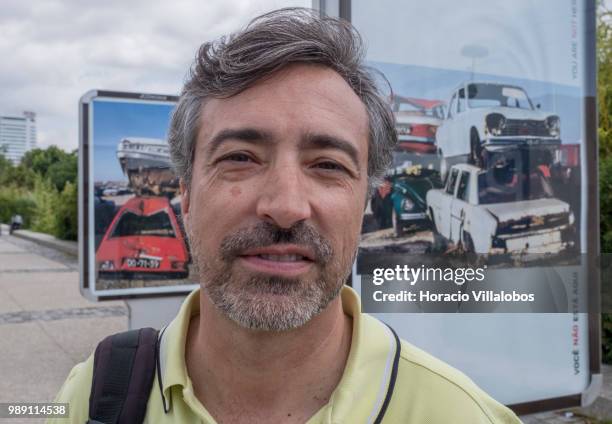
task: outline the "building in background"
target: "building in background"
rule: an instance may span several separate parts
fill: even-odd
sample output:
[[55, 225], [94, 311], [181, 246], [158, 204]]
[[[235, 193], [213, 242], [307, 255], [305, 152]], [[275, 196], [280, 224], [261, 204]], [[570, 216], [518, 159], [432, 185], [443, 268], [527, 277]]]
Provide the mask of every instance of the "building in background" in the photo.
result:
[[26, 152], [36, 147], [36, 116], [34, 112], [26, 111], [20, 116], [0, 115], [0, 154], [11, 160], [14, 164], [18, 164]]

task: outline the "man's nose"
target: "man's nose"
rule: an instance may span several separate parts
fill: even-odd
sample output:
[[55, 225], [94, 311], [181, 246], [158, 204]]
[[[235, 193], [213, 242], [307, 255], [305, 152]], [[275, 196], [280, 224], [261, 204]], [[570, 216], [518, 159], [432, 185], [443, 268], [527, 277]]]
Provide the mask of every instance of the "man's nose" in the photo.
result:
[[282, 228], [291, 228], [295, 223], [311, 218], [311, 206], [308, 197], [303, 175], [302, 177], [299, 167], [287, 165], [273, 170], [269, 174], [265, 181], [264, 187], [260, 190], [260, 194], [257, 203], [257, 214], [260, 219], [273, 223]]

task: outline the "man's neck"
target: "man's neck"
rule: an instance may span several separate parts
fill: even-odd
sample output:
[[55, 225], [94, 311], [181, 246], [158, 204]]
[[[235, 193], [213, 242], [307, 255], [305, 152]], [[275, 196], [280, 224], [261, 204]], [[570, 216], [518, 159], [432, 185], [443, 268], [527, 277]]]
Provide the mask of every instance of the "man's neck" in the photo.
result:
[[192, 318], [189, 328], [185, 354], [188, 372], [193, 383], [196, 396], [218, 422], [304, 422], [326, 404], [342, 376], [351, 345], [352, 319], [343, 313], [340, 296], [330, 303], [327, 308], [305, 325], [297, 329], [283, 332], [266, 332], [249, 330], [241, 327], [221, 314], [210, 302], [203, 291], [200, 296], [200, 315]]

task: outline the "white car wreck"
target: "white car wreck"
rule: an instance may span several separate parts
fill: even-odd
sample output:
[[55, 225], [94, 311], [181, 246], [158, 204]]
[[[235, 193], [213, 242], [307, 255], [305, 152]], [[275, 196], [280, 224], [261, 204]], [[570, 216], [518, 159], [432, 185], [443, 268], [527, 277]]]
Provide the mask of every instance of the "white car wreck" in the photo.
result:
[[[454, 243], [459, 244], [468, 252], [483, 254], [496, 254], [500, 253], [517, 254], [544, 254], [559, 253], [574, 244], [574, 217], [567, 203], [551, 197], [550, 188], [541, 176], [535, 173], [521, 181], [517, 173], [510, 169], [496, 168], [485, 171], [469, 164], [458, 164], [451, 168], [444, 188], [429, 190], [426, 195], [427, 211], [432, 223], [434, 234]], [[530, 190], [526, 195], [525, 186]]]
[[467, 82], [460, 85], [453, 93], [447, 107], [444, 120], [438, 128], [436, 134], [437, 151], [440, 158], [440, 172], [444, 177], [452, 164], [468, 162], [482, 167], [485, 161], [485, 152], [503, 152], [521, 147], [555, 149], [560, 145], [560, 120], [558, 116], [539, 110], [539, 105], [534, 106], [527, 94], [522, 88], [508, 84], [485, 82]]

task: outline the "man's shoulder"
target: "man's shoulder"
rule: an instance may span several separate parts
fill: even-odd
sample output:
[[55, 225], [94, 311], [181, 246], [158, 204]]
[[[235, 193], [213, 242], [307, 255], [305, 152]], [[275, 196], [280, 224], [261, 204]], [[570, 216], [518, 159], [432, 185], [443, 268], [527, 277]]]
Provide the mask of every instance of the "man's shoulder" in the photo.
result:
[[[352, 363], [351, 374], [354, 378], [348, 392], [352, 391], [352, 399], [359, 399], [359, 402], [352, 402], [348, 416], [356, 419], [347, 421], [355, 421], [371, 415], [373, 410], [384, 415], [383, 422], [433, 423], [482, 424], [502, 423], [515, 424], [521, 422], [513, 412], [480, 389], [470, 378], [451, 366], [404, 340], [399, 341], [399, 356], [396, 348], [398, 340], [391, 329], [377, 318], [365, 313], [360, 313], [358, 320], [359, 326], [354, 341], [360, 352], [360, 359]], [[343, 408], [336, 408], [336, 413], [340, 414]]]
[[82, 423], [87, 421], [89, 414], [89, 399], [93, 374], [94, 359], [93, 354], [86, 360], [74, 366], [59, 391], [54, 401], [58, 403], [69, 403], [69, 418], [61, 419], [54, 419], [47, 421], [50, 423]]
[[400, 366], [402, 369], [411, 372], [415, 378], [423, 378], [436, 385], [455, 387], [468, 394], [476, 390], [480, 391], [473, 381], [460, 371], [441, 360], [421, 349], [402, 339], [401, 341]]
[[[157, 380], [155, 369], [155, 353], [158, 331], [151, 329], [141, 329], [122, 332], [109, 336], [100, 342], [94, 352], [84, 361], [74, 366], [56, 396], [54, 403], [69, 403], [69, 419], [49, 421], [53, 423], [82, 423], [88, 421], [91, 412], [97, 417], [109, 413], [107, 405], [110, 401], [122, 405], [121, 420], [130, 419], [134, 414], [138, 415], [150, 402], [143, 403], [144, 390], [152, 391]], [[90, 398], [93, 394], [91, 404], [95, 410], [90, 411]]]
[[[481, 389], [466, 375], [441, 360], [401, 339], [401, 351], [399, 361], [395, 395], [403, 399], [404, 404], [418, 405], [420, 410], [427, 410], [428, 422], [442, 422], [446, 419], [459, 423], [521, 423], [512, 411], [495, 400]], [[430, 408], [423, 408], [428, 404]]]

